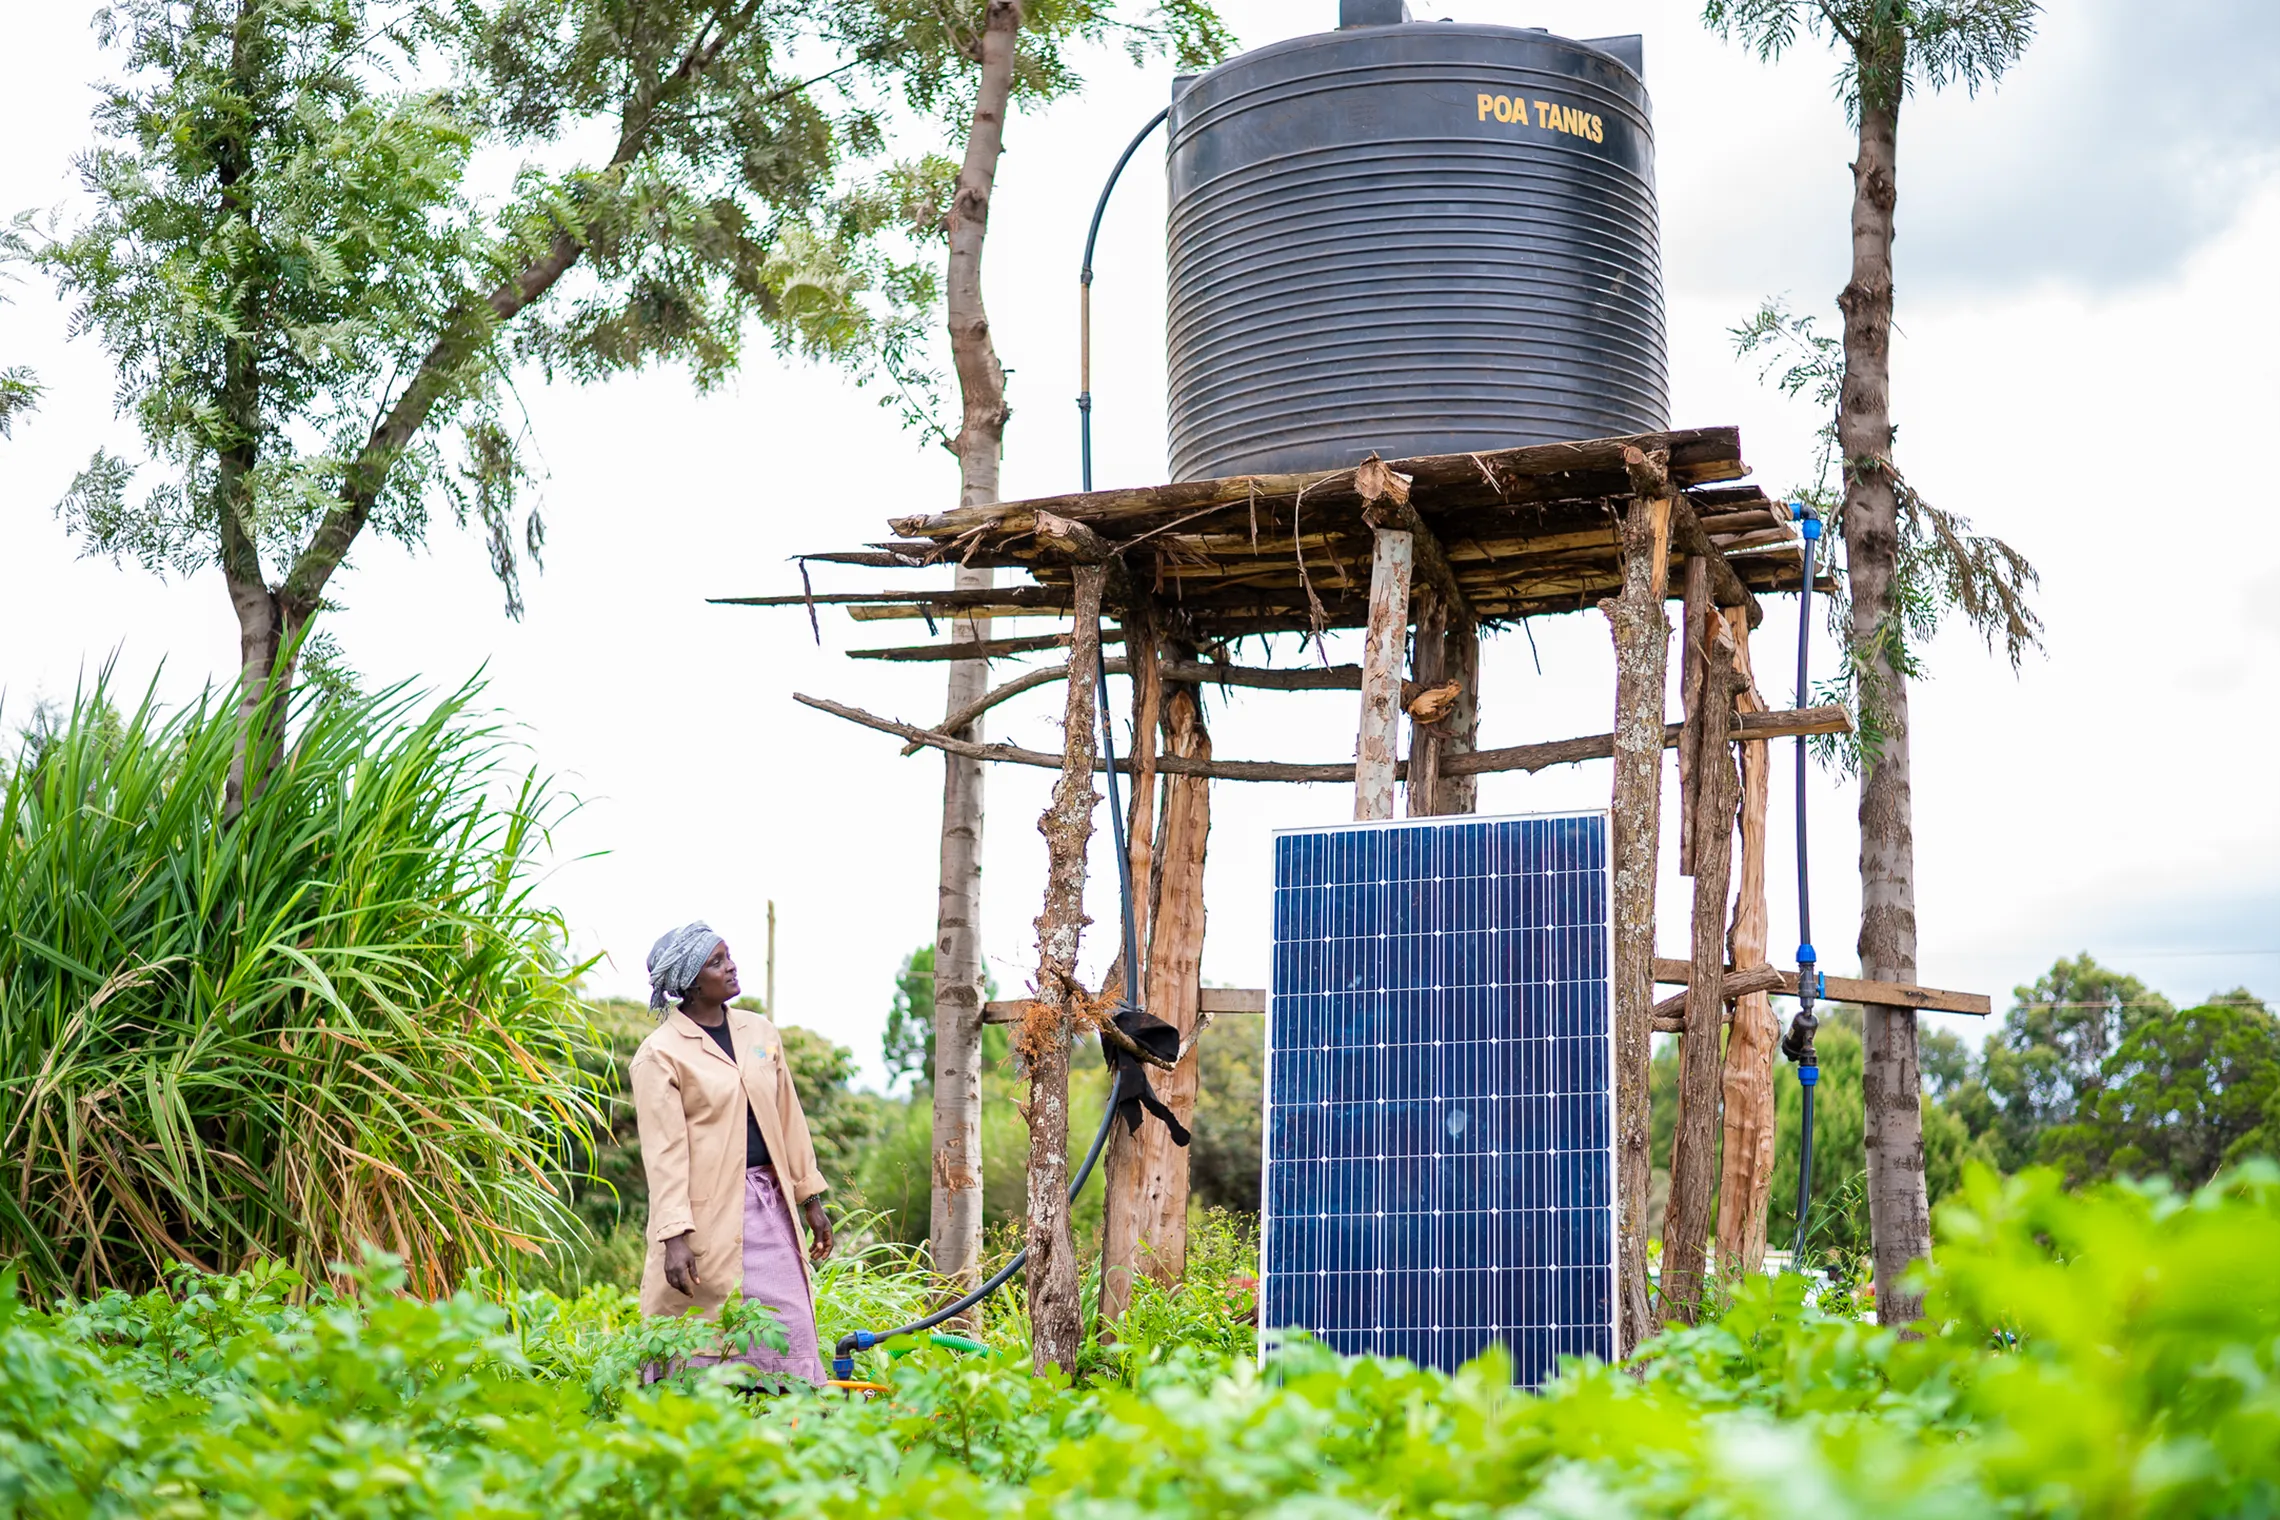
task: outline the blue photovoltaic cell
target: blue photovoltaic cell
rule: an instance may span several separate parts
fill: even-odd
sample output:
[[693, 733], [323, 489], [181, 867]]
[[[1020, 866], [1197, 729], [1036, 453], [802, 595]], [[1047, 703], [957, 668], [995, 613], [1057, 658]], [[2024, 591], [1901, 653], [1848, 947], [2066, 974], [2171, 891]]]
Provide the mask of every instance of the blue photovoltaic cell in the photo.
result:
[[1342, 1352], [1392, 1355], [1450, 1370], [1502, 1341], [1523, 1385], [1543, 1382], [1562, 1354], [1614, 1355], [1614, 1205], [1607, 820], [1594, 813], [1510, 819], [1448, 818], [1278, 834], [1265, 1133], [1262, 1326], [1303, 1328]]

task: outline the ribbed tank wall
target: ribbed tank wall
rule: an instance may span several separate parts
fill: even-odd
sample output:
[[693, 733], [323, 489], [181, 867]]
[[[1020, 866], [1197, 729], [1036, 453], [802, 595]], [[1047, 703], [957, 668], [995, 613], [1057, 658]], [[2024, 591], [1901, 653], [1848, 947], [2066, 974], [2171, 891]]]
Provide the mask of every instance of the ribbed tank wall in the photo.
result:
[[1170, 463], [1174, 479], [1346, 466], [1375, 450], [1387, 457], [1618, 435], [1668, 426], [1668, 383], [1649, 101], [1639, 78], [1608, 54], [1547, 33], [1475, 24], [1413, 23], [1326, 33], [1258, 49], [1184, 84], [1170, 112], [1168, 274]]

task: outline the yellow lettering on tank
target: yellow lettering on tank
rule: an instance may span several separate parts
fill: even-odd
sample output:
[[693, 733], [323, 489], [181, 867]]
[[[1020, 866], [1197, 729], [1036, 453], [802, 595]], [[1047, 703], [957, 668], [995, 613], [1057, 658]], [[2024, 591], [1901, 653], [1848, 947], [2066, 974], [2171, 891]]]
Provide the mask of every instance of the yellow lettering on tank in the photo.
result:
[[1478, 119], [1484, 121], [1488, 119], [1494, 108], [1495, 98], [1492, 94], [1483, 92], [1477, 95], [1478, 109]]
[[1543, 100], [1536, 100], [1532, 102], [1536, 113], [1536, 123], [1540, 128], [1548, 125], [1548, 118], [1551, 108], [1551, 103]]
[[1589, 117], [1588, 122], [1589, 129], [1588, 134], [1590, 140], [1595, 143], [1602, 143], [1604, 139], [1603, 119], [1599, 115], [1595, 114]]

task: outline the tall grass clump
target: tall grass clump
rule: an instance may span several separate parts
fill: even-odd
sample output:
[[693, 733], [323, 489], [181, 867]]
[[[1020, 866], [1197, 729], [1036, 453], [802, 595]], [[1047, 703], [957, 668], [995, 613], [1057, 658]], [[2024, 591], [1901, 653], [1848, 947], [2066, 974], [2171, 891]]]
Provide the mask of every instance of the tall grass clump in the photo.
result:
[[474, 685], [434, 704], [404, 691], [301, 701], [266, 782], [229, 821], [222, 802], [239, 720], [225, 693], [168, 714], [150, 697], [122, 716], [101, 680], [48, 728], [24, 737], [0, 793], [0, 1036], [0, 1251], [38, 1297], [153, 1286], [177, 1261], [216, 1271], [274, 1257], [311, 1282], [373, 1245], [397, 1255], [417, 1292], [444, 1295], [470, 1267], [503, 1264], [573, 1225], [548, 1178], [560, 1135], [594, 1116], [575, 1057], [589, 1039], [559, 917], [532, 900], [533, 857], [557, 803], [539, 776], [513, 767], [504, 735], [469, 711]]

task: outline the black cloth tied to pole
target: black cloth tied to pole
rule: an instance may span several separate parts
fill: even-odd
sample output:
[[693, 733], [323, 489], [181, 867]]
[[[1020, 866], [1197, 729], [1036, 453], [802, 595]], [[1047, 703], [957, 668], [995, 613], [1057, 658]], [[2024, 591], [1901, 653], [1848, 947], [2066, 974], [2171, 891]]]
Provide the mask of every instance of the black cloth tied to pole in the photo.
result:
[[[1192, 1135], [1157, 1095], [1149, 1078], [1147, 1065], [1126, 1050], [1105, 1040], [1100, 1043], [1113, 1079], [1113, 1100], [1130, 1133], [1137, 1133], [1144, 1110], [1163, 1121], [1177, 1146], [1189, 1146]], [[1169, 1063], [1178, 1060], [1180, 1041], [1176, 1027], [1128, 1004], [1120, 1006], [1111, 1019], [1116, 1028], [1137, 1046]]]

